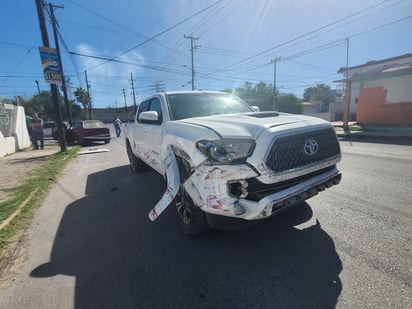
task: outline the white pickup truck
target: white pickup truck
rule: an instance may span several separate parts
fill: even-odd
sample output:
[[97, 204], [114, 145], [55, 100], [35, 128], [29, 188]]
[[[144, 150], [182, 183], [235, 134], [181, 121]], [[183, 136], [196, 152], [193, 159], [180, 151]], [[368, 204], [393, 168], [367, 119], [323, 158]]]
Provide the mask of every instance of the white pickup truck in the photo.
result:
[[341, 159], [340, 146], [334, 129], [329, 122], [313, 117], [269, 111], [260, 112], [246, 104], [242, 99], [227, 93], [207, 91], [161, 92], [148, 98], [139, 105], [134, 122], [126, 125], [126, 146], [132, 172], [141, 172], [149, 166], [164, 176], [167, 184], [166, 191], [160, 200], [149, 213], [149, 218], [154, 221], [168, 205], [173, 205], [184, 233], [190, 235], [198, 235], [206, 232], [211, 228], [223, 229], [266, 219], [306, 200], [323, 190], [339, 183], [342, 176], [336, 165]]

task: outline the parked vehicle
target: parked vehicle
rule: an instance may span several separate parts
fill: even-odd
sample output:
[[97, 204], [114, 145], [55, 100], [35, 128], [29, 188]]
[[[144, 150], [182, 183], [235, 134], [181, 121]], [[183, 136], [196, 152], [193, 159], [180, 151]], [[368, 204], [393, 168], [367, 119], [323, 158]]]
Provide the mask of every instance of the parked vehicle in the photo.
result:
[[194, 235], [202, 234], [210, 228], [232, 228], [234, 223], [247, 225], [266, 219], [302, 202], [318, 193], [340, 182], [341, 174], [336, 165], [341, 159], [340, 146], [334, 129], [330, 122], [317, 118], [271, 111], [265, 112], [257, 112], [238, 97], [222, 92], [191, 91], [158, 93], [144, 100], [139, 106], [134, 123], [127, 123], [125, 127], [126, 139], [126, 148], [132, 171], [139, 172], [149, 166], [164, 176], [167, 181], [166, 191], [160, 200], [149, 213], [149, 218], [154, 221], [164, 210], [170, 204], [174, 205], [179, 222], [185, 234]]
[[43, 122], [43, 135], [45, 139], [49, 139], [53, 138], [53, 129], [55, 126], [55, 122], [53, 121], [47, 121]]
[[[63, 123], [63, 128], [65, 132], [66, 136], [66, 142], [71, 143], [77, 142], [82, 145], [86, 145], [92, 142], [96, 142], [101, 141], [105, 143], [109, 143], [111, 139], [111, 135], [110, 130], [102, 121], [98, 120], [83, 120], [79, 121], [75, 121], [70, 125], [67, 123]], [[53, 135], [54, 139], [58, 141], [57, 127], [54, 128]]]

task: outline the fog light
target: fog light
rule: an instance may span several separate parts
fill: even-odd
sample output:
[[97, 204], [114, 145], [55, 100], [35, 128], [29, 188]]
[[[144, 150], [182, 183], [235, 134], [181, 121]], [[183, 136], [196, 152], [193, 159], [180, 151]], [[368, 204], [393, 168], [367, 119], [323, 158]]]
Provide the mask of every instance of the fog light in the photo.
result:
[[246, 211], [246, 210], [244, 206], [242, 205], [237, 201], [234, 204], [234, 211], [235, 215], [241, 215], [247, 212]]

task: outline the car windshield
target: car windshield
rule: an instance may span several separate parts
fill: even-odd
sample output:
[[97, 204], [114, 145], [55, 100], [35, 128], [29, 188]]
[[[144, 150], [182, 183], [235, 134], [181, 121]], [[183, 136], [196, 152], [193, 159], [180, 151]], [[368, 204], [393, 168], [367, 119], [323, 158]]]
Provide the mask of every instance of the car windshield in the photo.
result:
[[243, 113], [253, 111], [250, 106], [245, 103], [244, 101], [237, 97], [229, 94], [215, 93], [180, 93], [178, 94], [173, 94], [167, 95], [168, 102], [170, 107], [171, 115], [171, 120], [177, 120], [194, 117], [198, 117], [222, 114]]
[[55, 124], [54, 122], [44, 122], [43, 127], [43, 129], [52, 128], [56, 125]]
[[83, 128], [87, 129], [96, 128], [101, 128], [105, 126], [103, 122], [101, 121], [85, 121], [83, 124]]

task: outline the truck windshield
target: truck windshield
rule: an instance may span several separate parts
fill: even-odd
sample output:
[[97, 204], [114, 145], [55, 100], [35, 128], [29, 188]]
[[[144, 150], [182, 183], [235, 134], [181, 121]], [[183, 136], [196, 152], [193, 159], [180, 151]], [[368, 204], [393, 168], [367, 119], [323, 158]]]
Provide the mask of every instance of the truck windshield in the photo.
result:
[[222, 114], [229, 114], [238, 113], [253, 112], [253, 109], [245, 102], [239, 98], [230, 94], [214, 93], [181, 93], [177, 94], [173, 94], [167, 95], [167, 97], [171, 113], [171, 120], [177, 120], [194, 117], [198, 117]]

